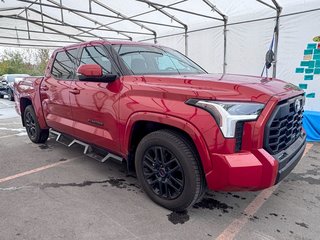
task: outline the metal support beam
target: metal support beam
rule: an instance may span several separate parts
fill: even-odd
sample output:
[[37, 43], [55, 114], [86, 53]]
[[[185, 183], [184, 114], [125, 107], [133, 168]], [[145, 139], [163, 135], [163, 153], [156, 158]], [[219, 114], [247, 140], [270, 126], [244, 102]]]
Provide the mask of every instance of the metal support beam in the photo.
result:
[[[141, 22], [134, 19], [133, 18], [141, 16], [157, 11], [157, 9], [153, 9], [146, 12], [140, 13], [129, 17], [125, 19], [125, 18], [118, 20], [115, 21], [104, 25], [104, 26], [108, 26], [114, 24], [127, 20], [129, 20], [133, 22]], [[151, 22], [142, 21], [147, 24], [156, 24], [160, 26], [172, 27], [177, 28], [182, 28], [179, 26], [175, 26], [169, 25], [171, 26], [161, 24], [157, 24], [156, 22], [149, 23]], [[176, 5], [186, 1], [188, 0], [180, 0], [180, 1], [173, 3], [168, 6], [171, 6]], [[87, 32], [90, 32], [94, 30], [97, 30], [102, 28], [100, 25], [99, 27], [93, 28]], [[77, 35], [80, 36], [81, 34]]]
[[[28, 32], [28, 30], [19, 28], [13, 28], [1, 27], [2, 30], [12, 31], [19, 32]], [[48, 31], [44, 34], [47, 35], [51, 35], [60, 36], [60, 34], [55, 32], [48, 32]], [[42, 31], [30, 30], [30, 33], [43, 34], [43, 32]], [[1, 17], [5, 18], [9, 18], [16, 19], [16, 15], [12, 16], [9, 16], [11, 17], [5, 16], [0, 16], [1, 19]], [[83, 36], [82, 37], [97, 39], [95, 38], [97, 37], [87, 35]], [[120, 40], [125, 40], [127, 39], [119, 38], [111, 38], [109, 39]], [[48, 42], [49, 42], [53, 41], [49, 39]]]
[[[46, 26], [43, 26], [47, 29], [55, 32], [68, 37], [78, 41], [81, 42], [83, 42], [83, 40], [79, 38], [74, 37], [62, 32], [50, 27]], [[42, 27], [42, 25], [36, 21], [29, 19], [19, 16], [16, 16], [16, 19], [21, 19], [36, 25]]]
[[49, 45], [33, 44], [25, 44], [21, 45], [20, 43], [14, 43], [4, 42], [0, 42], [0, 46], [8, 47], [9, 46], [20, 47], [24, 47], [28, 48], [30, 47], [35, 48], [33, 47], [44, 48], [52, 48], [63, 47], [63, 45], [53, 45], [55, 46]]
[[[74, 14], [75, 14], [83, 18], [96, 24], [98, 24], [102, 26], [103, 26], [103, 23], [100, 22], [95, 20], [96, 19], [93, 19], [81, 13], [79, 13], [73, 10], [68, 10], [71, 12]], [[104, 26], [108, 29], [118, 33], [119, 34], [126, 37], [131, 41], [132, 41], [132, 37], [126, 34], [122, 33], [121, 34], [118, 30], [111, 28], [113, 27], [106, 26]], [[57, 6], [62, 7], [60, 8], [65, 8], [67, 7], [63, 5], [55, 2], [56, 1], [50, 0], [46, 0], [49, 2], [56, 5]]]
[[30, 40], [30, 32], [29, 23], [28, 18], [29, 20], [28, 15], [28, 11], [29, 10], [25, 9], [25, 13], [27, 22], [26, 21], [28, 33], [28, 37]]
[[139, 0], [135, 0], [137, 1], [145, 3], [151, 6], [155, 9], [171, 19], [172, 20], [183, 26], [183, 27], [185, 31], [185, 54], [187, 57], [188, 53], [188, 34], [187, 36], [188, 30], [188, 26], [184, 23], [178, 19], [174, 16], [167, 12], [161, 8], [155, 5], [151, 2], [147, 0], [142, 0], [144, 1]]
[[258, 2], [264, 5], [277, 11], [277, 8], [261, 0], [255, 0]]
[[[68, 11], [73, 11], [79, 13], [87, 14], [95, 16], [100, 16], [108, 18], [119, 19], [122, 21], [127, 19], [118, 16], [103, 14], [99, 13], [95, 12], [96, 13], [90, 13], [89, 11], [85, 11], [71, 8], [65, 7], [63, 7], [62, 9]], [[173, 25], [165, 24], [164, 24], [160, 22], [156, 22], [143, 20], [131, 19], [133, 21], [141, 23], [150, 24], [166, 27], [174, 28], [178, 28], [182, 29], [182, 27]], [[61, 7], [50, 4], [48, 4], [42, 3], [42, 6], [59, 9], [61, 9], [61, 8]], [[17, 1], [26, 3], [30, 3], [32, 1], [28, 0], [17, 0]], [[34, 2], [32, 2], [33, 4], [40, 5], [40, 3]], [[108, 23], [110, 24], [104, 24], [104, 26], [107, 26], [113, 23]]]
[[274, 6], [271, 5], [262, 1], [263, 0], [255, 0], [258, 2], [274, 10], [276, 10], [276, 22], [274, 30], [274, 55], [273, 72], [272, 77], [275, 78], [276, 78], [277, 64], [278, 46], [279, 42], [279, 34], [280, 16], [282, 11], [282, 7], [280, 6], [276, 0], [272, 0], [272, 4], [273, 2]]
[[[61, 19], [62, 23], [64, 23], [64, 19], [63, 10], [61, 7], [60, 11], [61, 10], [60, 14], [61, 12]], [[62, 7], [62, 0], [60, 0], [60, 4]]]
[[227, 16], [220, 11], [215, 5], [208, 0], [203, 0], [203, 2], [207, 4], [211, 9], [213, 12], [217, 12], [217, 14], [219, 14], [222, 18], [223, 19], [219, 19], [221, 20], [225, 21], [223, 20], [227, 19]]
[[[80, 28], [74, 26], [65, 22], [64, 23], [60, 20], [50, 16], [46, 14], [43, 14], [42, 12], [43, 16], [44, 16], [54, 21], [60, 22], [60, 23], [64, 25], [75, 29], [81, 32], [83, 32], [85, 31]], [[30, 8], [29, 11], [32, 11], [38, 14], [41, 14], [42, 13], [32, 8]], [[97, 38], [104, 40], [105, 39], [97, 35], [90, 33], [89, 34]], [[80, 39], [81, 40], [76, 39], [79, 41], [84, 41]], [[71, 35], [69, 35], [67, 36], [71, 37]], [[36, 22], [35, 20], [32, 21]], [[48, 28], [47, 26], [46, 28]], [[75, 38], [74, 36], [73, 38]]]
[[[17, 35], [19, 34], [16, 34], [16, 37], [4, 36], [0, 36], [0, 39], [4, 39], [19, 40], [17, 41], [22, 40], [26, 40], [26, 41], [28, 40], [40, 42], [45, 42], [49, 43], [50, 42], [54, 42], [73, 44], [80, 43], [77, 41], [61, 40], [52, 40], [46, 39], [32, 38], [28, 39], [30, 38], [22, 38]], [[16, 29], [16, 33], [17, 32], [20, 30]]]
[[30, 1], [30, 5], [25, 8], [19, 13], [18, 14], [19, 17], [23, 12], [24, 14], [25, 9], [29, 9], [32, 5], [36, 3], [38, 0], [36, 0], [33, 2]]
[[92, 13], [92, 0], [89, 0], [89, 12]]
[[[59, 26], [66, 27], [65, 23], [63, 23], [65, 24], [56, 22], [44, 21], [37, 20], [31, 19], [34, 21], [43, 24], [41, 23], [45, 24]], [[151, 33], [146, 33], [130, 31], [124, 31], [126, 33], [138, 34], [145, 35], [153, 36], [153, 34]], [[72, 27], [82, 28], [83, 29], [87, 29], [91, 30], [92, 28], [87, 26], [77, 25], [72, 25]], [[85, 31], [83, 30], [82, 34], [75, 34], [71, 36], [79, 36], [88, 32], [90, 31]], [[102, 29], [103, 31], [107, 31], [114, 32], [113, 30], [106, 29]], [[120, 33], [123, 32], [123, 31], [119, 30]], [[28, 10], [31, 11], [32, 11], [32, 9]], [[107, 37], [102, 37], [105, 38], [109, 38]]]
[[275, 36], [275, 40], [274, 53], [275, 61], [273, 65], [273, 73], [272, 77], [275, 78], [276, 78], [277, 66], [278, 49], [279, 39], [279, 32], [280, 20], [280, 16], [282, 11], [282, 7], [278, 4], [276, 0], [272, 0], [272, 1], [275, 6], [277, 10], [276, 23], [275, 32], [274, 30]]
[[150, 0], [135, 0], [137, 1], [147, 3], [150, 5], [154, 6], [161, 7], [168, 9], [169, 9], [180, 12], [187, 13], [187, 14], [194, 15], [200, 17], [212, 19], [220, 21], [222, 21], [223, 20], [215, 17], [214, 17], [194, 12], [173, 7], [166, 5], [161, 4], [149, 1]]
[[43, 28], [42, 26], [43, 33], [44, 31], [45, 33], [44, 26], [43, 21], [44, 23], [43, 15], [42, 2], [42, 0], [38, 0], [40, 1], [40, 5], [41, 19]]
[[[159, 10], [155, 9], [152, 9], [154, 10], [149, 10], [149, 11], [137, 14], [129, 17], [130, 20], [135, 21], [133, 18], [134, 18], [148, 14]], [[172, 6], [188, 1], [186, 0], [180, 0], [182, 1], [175, 2], [171, 4], [167, 5], [169, 6]], [[108, 25], [110, 25], [121, 22], [127, 19], [121, 19], [107, 24]], [[164, 7], [159, 8], [161, 9]]]
[[0, 8], [0, 12], [4, 12], [18, 10], [22, 10], [22, 8], [24, 12], [25, 8], [23, 7], [15, 7], [13, 8]]
[[227, 62], [226, 58], [227, 50], [227, 27], [228, 17], [224, 14], [212, 3], [208, 0], [203, 0], [203, 2], [207, 4], [211, 9], [211, 10], [215, 12], [221, 16], [224, 23], [223, 28], [223, 43], [224, 47], [223, 58], [223, 74], [227, 73], [226, 72]]
[[16, 32], [16, 39], [18, 44], [20, 44], [18, 32], [16, 27], [15, 26]]
[[224, 19], [224, 27], [223, 31], [224, 41], [224, 45], [223, 60], [223, 74], [227, 73], [226, 72], [227, 64], [227, 19]]
[[105, 4], [104, 4], [97, 0], [89, 0], [92, 1], [100, 6], [121, 17], [128, 20], [129, 21], [139, 26], [140, 27], [145, 29], [151, 32], [154, 36], [154, 43], [158, 42], [157, 41], [157, 35], [156, 31], [147, 27], [140, 23], [133, 21], [127, 16], [113, 9]]

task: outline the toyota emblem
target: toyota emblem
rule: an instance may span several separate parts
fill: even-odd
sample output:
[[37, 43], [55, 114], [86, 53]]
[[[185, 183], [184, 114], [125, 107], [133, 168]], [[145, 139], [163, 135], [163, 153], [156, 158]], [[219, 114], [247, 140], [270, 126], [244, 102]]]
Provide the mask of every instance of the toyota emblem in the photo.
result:
[[295, 112], [298, 112], [301, 108], [301, 102], [298, 98], [297, 100], [296, 98], [294, 106], [295, 108]]

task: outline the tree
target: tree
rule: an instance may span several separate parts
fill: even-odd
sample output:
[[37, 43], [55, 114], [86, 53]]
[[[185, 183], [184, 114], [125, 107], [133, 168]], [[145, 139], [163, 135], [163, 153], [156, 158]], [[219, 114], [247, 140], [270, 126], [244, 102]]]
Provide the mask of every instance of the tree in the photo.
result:
[[4, 50], [0, 58], [0, 75], [7, 74], [16, 74], [21, 73], [33, 75], [43, 75], [47, 62], [49, 58], [49, 49], [32, 49], [22, 50], [18, 50]]

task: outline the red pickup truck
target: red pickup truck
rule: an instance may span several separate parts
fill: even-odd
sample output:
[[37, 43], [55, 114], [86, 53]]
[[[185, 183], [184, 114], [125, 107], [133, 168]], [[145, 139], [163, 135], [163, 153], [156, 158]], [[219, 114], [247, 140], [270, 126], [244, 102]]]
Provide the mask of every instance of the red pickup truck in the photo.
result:
[[305, 99], [303, 91], [290, 83], [275, 79], [260, 77], [224, 74], [209, 74], [199, 66], [179, 52], [163, 46], [130, 42], [92, 41], [58, 49], [52, 54], [43, 77], [28, 77], [15, 85], [15, 95], [16, 109], [20, 113], [30, 139], [33, 143], [43, 143], [48, 139], [49, 129], [89, 145], [110, 152], [107, 156], [125, 160], [129, 169], [134, 170], [144, 190], [153, 201], [171, 210], [184, 210], [200, 199], [206, 189], [222, 191], [257, 190], [267, 188], [279, 182], [295, 167], [304, 152], [306, 135], [302, 127], [302, 116]]

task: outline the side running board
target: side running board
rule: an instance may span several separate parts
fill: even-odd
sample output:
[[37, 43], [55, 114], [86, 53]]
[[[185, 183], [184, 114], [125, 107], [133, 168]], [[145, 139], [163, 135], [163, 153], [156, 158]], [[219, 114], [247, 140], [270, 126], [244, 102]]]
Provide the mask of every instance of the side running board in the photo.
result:
[[50, 129], [50, 132], [51, 136], [54, 136], [56, 141], [68, 147], [72, 147], [75, 143], [84, 147], [84, 155], [85, 155], [96, 160], [100, 162], [104, 162], [110, 159], [113, 159], [120, 162], [123, 162], [123, 158], [114, 154], [111, 153], [101, 148], [96, 147], [76, 139], [52, 129]]

